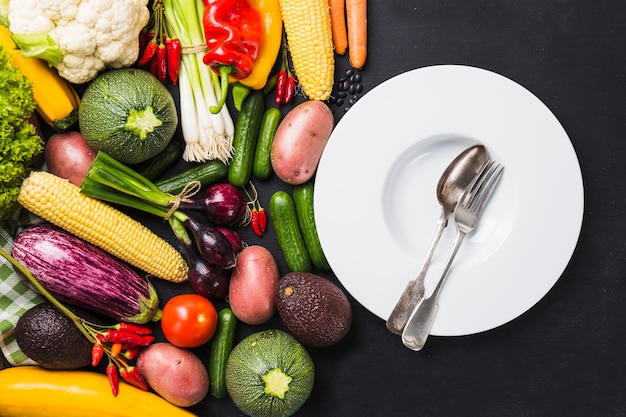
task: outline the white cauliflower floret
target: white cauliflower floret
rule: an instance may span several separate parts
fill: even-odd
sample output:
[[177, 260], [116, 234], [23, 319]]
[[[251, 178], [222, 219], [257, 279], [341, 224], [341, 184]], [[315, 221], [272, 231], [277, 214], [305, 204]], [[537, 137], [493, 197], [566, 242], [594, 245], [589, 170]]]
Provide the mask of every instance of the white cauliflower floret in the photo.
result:
[[25, 55], [39, 57], [46, 60], [58, 69], [60, 75], [73, 83], [80, 84], [88, 82], [97, 76], [98, 72], [106, 68], [115, 68], [128, 67], [136, 61], [139, 51], [138, 39], [140, 31], [149, 22], [150, 12], [147, 6], [149, 0], [10, 0], [8, 17], [11, 31], [17, 43]]
[[104, 61], [93, 56], [83, 56], [68, 54], [66, 54], [60, 62], [56, 66], [59, 73], [72, 73], [73, 77], [76, 79], [92, 80], [97, 76], [99, 72], [105, 69]]

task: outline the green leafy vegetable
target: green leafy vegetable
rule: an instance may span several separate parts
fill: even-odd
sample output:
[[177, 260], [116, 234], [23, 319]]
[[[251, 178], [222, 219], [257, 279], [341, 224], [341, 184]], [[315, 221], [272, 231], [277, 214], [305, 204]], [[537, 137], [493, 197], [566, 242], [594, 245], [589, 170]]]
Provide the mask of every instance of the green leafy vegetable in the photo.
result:
[[18, 68], [9, 62], [9, 55], [0, 46], [0, 224], [8, 219], [17, 205], [17, 197], [23, 179], [28, 175], [32, 158], [43, 150], [43, 140], [37, 133], [35, 127], [30, 123], [29, 119], [36, 107], [31, 82], [24, 76]]

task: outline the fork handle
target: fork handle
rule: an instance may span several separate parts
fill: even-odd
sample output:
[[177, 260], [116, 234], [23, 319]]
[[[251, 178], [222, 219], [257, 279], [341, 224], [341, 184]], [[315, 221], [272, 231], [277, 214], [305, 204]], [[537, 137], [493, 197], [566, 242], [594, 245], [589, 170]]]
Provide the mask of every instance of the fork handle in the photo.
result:
[[432, 293], [427, 297], [422, 299], [413, 310], [402, 333], [402, 341], [405, 346], [415, 351], [421, 350], [424, 346], [432, 328], [438, 309], [438, 299], [447, 277], [453, 261], [466, 235], [463, 231], [458, 231], [455, 240], [453, 249], [447, 261], [441, 276]]

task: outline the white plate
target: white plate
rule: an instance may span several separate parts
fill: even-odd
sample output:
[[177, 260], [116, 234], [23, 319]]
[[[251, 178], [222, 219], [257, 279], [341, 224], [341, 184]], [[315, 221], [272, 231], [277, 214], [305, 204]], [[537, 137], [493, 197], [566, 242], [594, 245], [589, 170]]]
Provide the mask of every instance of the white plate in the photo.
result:
[[[347, 291], [366, 308], [385, 321], [408, 281], [417, 275], [435, 231], [440, 208], [435, 195], [436, 184], [443, 170], [456, 155], [472, 144], [482, 141], [492, 157], [505, 165], [505, 172], [475, 231], [467, 237], [460, 249], [440, 298], [440, 308], [432, 330], [433, 335], [450, 336], [471, 334], [492, 329], [517, 317], [537, 303], [559, 279], [574, 251], [581, 230], [584, 200], [582, 177], [576, 154], [564, 129], [547, 107], [529, 91], [503, 76], [478, 68], [453, 65], [443, 65], [416, 69], [397, 76], [374, 88], [357, 102], [338, 123], [325, 149], [316, 174], [315, 209], [319, 237], [333, 271]], [[443, 236], [426, 278], [426, 294], [430, 293], [450, 252], [456, 230], [452, 219]]]

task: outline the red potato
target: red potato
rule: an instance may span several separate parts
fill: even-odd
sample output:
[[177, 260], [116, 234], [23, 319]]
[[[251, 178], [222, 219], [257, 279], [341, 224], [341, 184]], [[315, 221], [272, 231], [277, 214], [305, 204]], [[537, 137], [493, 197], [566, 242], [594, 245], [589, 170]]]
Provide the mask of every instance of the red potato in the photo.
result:
[[287, 183], [295, 185], [302, 184], [309, 180], [314, 175], [323, 151], [334, 127], [334, 117], [328, 106], [323, 102], [315, 100], [310, 100], [302, 103], [290, 111], [281, 122], [275, 134], [271, 149], [271, 163], [274, 171], [280, 179]]
[[150, 345], [139, 354], [136, 365], [145, 381], [156, 393], [171, 403], [180, 407], [190, 407], [200, 402], [207, 396], [209, 388], [209, 376], [206, 368], [198, 356], [189, 350], [177, 347], [164, 341]]
[[276, 308], [274, 301], [274, 294], [280, 277], [277, 264], [273, 256], [265, 247], [253, 245], [244, 248], [238, 255], [236, 266], [232, 274], [229, 289], [229, 300], [231, 309], [236, 317], [241, 321], [250, 325], [255, 325], [265, 323], [274, 315]]
[[80, 185], [83, 180], [95, 157], [97, 152], [90, 147], [80, 133], [75, 131], [67, 131], [69, 132], [56, 133], [49, 138], [44, 149], [44, 156], [49, 172], [65, 179], [76, 185]]

